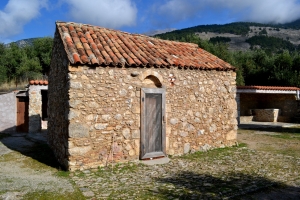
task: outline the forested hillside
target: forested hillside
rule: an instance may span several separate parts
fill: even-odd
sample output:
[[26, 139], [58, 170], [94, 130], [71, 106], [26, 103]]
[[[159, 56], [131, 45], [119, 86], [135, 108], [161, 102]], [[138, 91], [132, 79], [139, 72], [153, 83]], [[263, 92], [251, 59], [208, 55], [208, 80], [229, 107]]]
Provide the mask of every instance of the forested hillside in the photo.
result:
[[[276, 25], [267, 25], [255, 23], [235, 23], [223, 25], [205, 25], [173, 31], [168, 33], [156, 35], [155, 37], [164, 39], [195, 43], [200, 47], [228, 62], [237, 68], [237, 85], [264, 85], [287, 86], [295, 86], [300, 87], [300, 34], [297, 34], [300, 28], [300, 20], [288, 24]], [[46, 36], [46, 38], [29, 39], [20, 41], [6, 45], [0, 43], [0, 85], [9, 82], [13, 82], [17, 85], [19, 82], [31, 79], [41, 78], [48, 70], [50, 63], [53, 39]], [[249, 47], [247, 50], [232, 50], [229, 45], [233, 42], [238, 42], [243, 38]], [[209, 33], [215, 33], [214, 37], [208, 37]], [[199, 32], [207, 37], [201, 39]], [[244, 42], [240, 42], [237, 46], [243, 46]], [[291, 37], [285, 37], [285, 35], [291, 33]], [[224, 35], [219, 36], [220, 32]]]
[[251, 31], [251, 27], [271, 27], [277, 30], [283, 29], [287, 29], [289, 28], [299, 30], [300, 28], [300, 19], [291, 23], [283, 24], [271, 25], [273, 24], [265, 24], [246, 22], [239, 22], [221, 25], [213, 24], [215, 25], [201, 25], [197, 26], [173, 31], [161, 34], [157, 34], [156, 36], [163, 39], [174, 40], [180, 40], [188, 34], [192, 34], [202, 32], [224, 33], [227, 33], [239, 35], [246, 35]]
[[[300, 45], [296, 42], [300, 42], [300, 34], [296, 35], [293, 39], [293, 43], [291, 43], [289, 37], [283, 39], [283, 35], [292, 32], [292, 35], [300, 29], [300, 19], [292, 23], [279, 25], [266, 25], [254, 23], [235, 23], [223, 25], [214, 25], [200, 26], [174, 31], [168, 33], [156, 35], [156, 37], [164, 39], [195, 43], [200, 47], [208, 51], [226, 61], [237, 68], [237, 85], [263, 85], [286, 86], [295, 86], [300, 87]], [[241, 41], [236, 39], [237, 37], [242, 38], [248, 43], [249, 48], [245, 50], [232, 50], [229, 45], [233, 40], [238, 40], [238, 44], [243, 45]], [[209, 35], [217, 37], [207, 37], [201, 40], [199, 32], [205, 35], [209, 33], [218, 33], [214, 35]], [[276, 35], [278, 31], [281, 37], [275, 37], [270, 35]], [[221, 36], [217, 34], [222, 33]], [[222, 36], [222, 35], [229, 36], [229, 37]]]
[[0, 85], [9, 82], [14, 82], [17, 86], [19, 82], [26, 81], [29, 79], [40, 78], [47, 72], [50, 64], [51, 55], [53, 39], [49, 37], [43, 38], [31, 39], [27, 41], [22, 41], [18, 43], [11, 43], [7, 45], [0, 43]]

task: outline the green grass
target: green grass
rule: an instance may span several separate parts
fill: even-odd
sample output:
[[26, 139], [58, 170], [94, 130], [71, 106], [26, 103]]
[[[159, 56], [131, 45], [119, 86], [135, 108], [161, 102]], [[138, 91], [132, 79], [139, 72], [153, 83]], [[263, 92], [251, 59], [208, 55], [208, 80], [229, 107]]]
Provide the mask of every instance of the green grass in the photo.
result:
[[295, 134], [300, 134], [300, 126], [295, 126], [291, 127], [278, 127], [274, 128], [276, 127], [269, 128], [263, 127], [265, 128], [244, 128], [246, 129], [240, 128], [238, 129], [238, 133], [241, 132], [248, 133], [252, 133], [254, 131], [260, 131], [273, 133], [277, 133], [288, 134], [286, 133]]
[[238, 148], [248, 147], [247, 146], [247, 144], [243, 143], [241, 143], [236, 146], [220, 148], [213, 149], [206, 152], [203, 152], [199, 151], [194, 153], [188, 154], [186, 154], [179, 157], [185, 159], [193, 160], [205, 157], [208, 158], [208, 157], [212, 157], [212, 158], [217, 156], [221, 154], [223, 155], [221, 156], [231, 155], [232, 151]]
[[68, 178], [70, 174], [70, 172], [68, 171], [64, 171], [60, 170], [56, 172], [56, 175], [59, 177], [63, 177]]
[[36, 192], [31, 192], [26, 194], [22, 199], [27, 200], [84, 200], [85, 198], [82, 193], [78, 190], [77, 190], [72, 193], [66, 192], [68, 193], [57, 193], [44, 191]]
[[[113, 166], [103, 167], [98, 167], [98, 171], [94, 173], [98, 176], [108, 176], [111, 174], [127, 173], [131, 173], [136, 171], [137, 169], [138, 171], [139, 166], [141, 166], [144, 164], [140, 163], [135, 163], [130, 162], [126, 163], [118, 163]], [[78, 171], [76, 175], [76, 176], [84, 176], [84, 174], [82, 175], [82, 172]]]
[[3, 155], [2, 154], [0, 158], [0, 162], [7, 162], [16, 160], [20, 160], [22, 159], [22, 155], [18, 154], [20, 153], [13, 152], [8, 153]]
[[85, 177], [85, 175], [82, 171], [78, 171], [76, 174], [76, 176], [81, 177]]
[[130, 163], [131, 162], [127, 163], [123, 163], [119, 164], [119, 163], [114, 166], [113, 168], [113, 172], [117, 173], [132, 172], [136, 171], [138, 167], [138, 165], [134, 163]]
[[296, 134], [288, 133], [281, 133], [283, 134], [273, 135], [267, 135], [269, 136], [282, 139], [295, 140], [300, 140], [300, 134], [294, 133]]
[[243, 147], [247, 147], [247, 144], [245, 143], [240, 143], [239, 142], [238, 147], [243, 148]]

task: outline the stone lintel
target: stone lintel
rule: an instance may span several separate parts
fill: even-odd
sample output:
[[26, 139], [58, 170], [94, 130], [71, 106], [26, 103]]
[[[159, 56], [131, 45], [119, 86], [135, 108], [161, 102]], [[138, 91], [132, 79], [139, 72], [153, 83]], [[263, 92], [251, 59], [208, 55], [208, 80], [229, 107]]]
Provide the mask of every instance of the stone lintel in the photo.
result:
[[30, 91], [35, 91], [44, 90], [48, 90], [48, 85], [30, 85], [29, 90]]

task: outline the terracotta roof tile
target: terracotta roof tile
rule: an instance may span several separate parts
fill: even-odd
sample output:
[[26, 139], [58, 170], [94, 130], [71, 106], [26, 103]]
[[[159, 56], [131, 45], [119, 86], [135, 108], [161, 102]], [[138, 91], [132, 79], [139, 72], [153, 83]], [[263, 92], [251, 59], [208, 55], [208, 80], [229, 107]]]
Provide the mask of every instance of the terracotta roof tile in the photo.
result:
[[31, 85], [48, 85], [48, 80], [30, 80], [29, 83]]
[[77, 53], [73, 53], [73, 55], [74, 63], [79, 64], [81, 63], [79, 56]]
[[249, 89], [264, 90], [276, 90], [291, 91], [295, 91], [300, 90], [300, 88], [294, 87], [277, 86], [276, 86], [237, 86], [237, 89]]
[[137, 34], [131, 34], [124, 32], [113, 30], [91, 25], [68, 22], [56, 22], [57, 28], [63, 41], [69, 59], [72, 64], [102, 65], [129, 66], [147, 66], [164, 67], [169, 66], [187, 68], [212, 69], [225, 70], [235, 70], [235, 68], [229, 64], [204, 50], [200, 48], [195, 44], [163, 40]]

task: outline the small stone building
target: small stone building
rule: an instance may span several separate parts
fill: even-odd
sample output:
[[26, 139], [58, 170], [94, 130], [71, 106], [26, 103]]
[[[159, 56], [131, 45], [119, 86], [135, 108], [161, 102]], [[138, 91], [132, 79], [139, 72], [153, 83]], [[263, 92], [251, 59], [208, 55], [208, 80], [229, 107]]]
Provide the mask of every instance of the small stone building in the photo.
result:
[[127, 33], [85, 24], [57, 22], [49, 77], [48, 98], [48, 142], [60, 163], [70, 170], [93, 168], [112, 162], [122, 162], [141, 159], [152, 159], [198, 151], [205, 151], [211, 148], [230, 146], [236, 143], [237, 118], [235, 68], [222, 60], [200, 48], [195, 44], [167, 41], [142, 35]]

